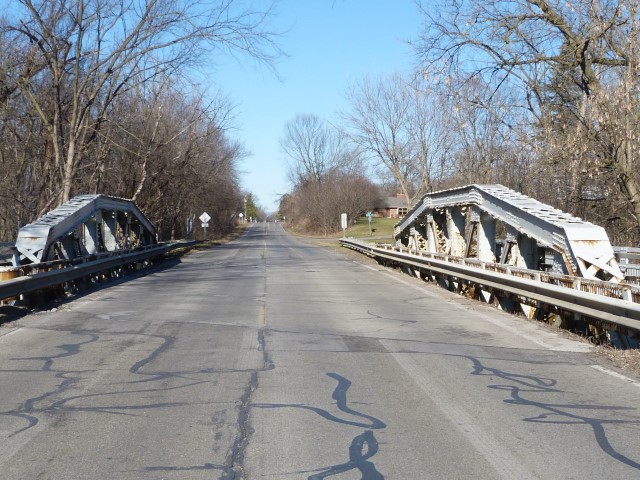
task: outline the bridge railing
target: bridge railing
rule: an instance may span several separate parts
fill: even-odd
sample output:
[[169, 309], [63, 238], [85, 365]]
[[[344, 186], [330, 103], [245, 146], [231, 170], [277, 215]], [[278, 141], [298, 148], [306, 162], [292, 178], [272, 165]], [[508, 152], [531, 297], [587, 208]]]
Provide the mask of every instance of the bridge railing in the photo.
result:
[[626, 278], [640, 282], [640, 248], [626, 247], [620, 247], [614, 246], [614, 251], [620, 267], [624, 273]]
[[[637, 339], [640, 333], [640, 286], [628, 284], [620, 284], [534, 270], [528, 270], [500, 264], [488, 263], [477, 260], [430, 253], [418, 252], [406, 248], [387, 245], [376, 245], [352, 239], [343, 239], [339, 242], [345, 247], [352, 249], [376, 259], [380, 262], [402, 267], [415, 273], [433, 273], [448, 278], [453, 282], [466, 282], [474, 285], [487, 292], [502, 292], [521, 300], [523, 305], [544, 305], [585, 317], [591, 321], [600, 322], [616, 329], [624, 330], [623, 334]], [[632, 339], [631, 343], [637, 345], [637, 340]]]
[[97, 279], [96, 275], [110, 276], [118, 276], [122, 268], [138, 264], [143, 265], [152, 260], [163, 256], [170, 251], [177, 248], [193, 246], [196, 242], [181, 242], [147, 246], [128, 250], [120, 250], [116, 252], [103, 252], [85, 257], [66, 260], [61, 260], [5, 269], [4, 272], [15, 272], [16, 278], [0, 281], [0, 303], [4, 300], [11, 298], [17, 298], [36, 291], [50, 289], [83, 279], [91, 281]]

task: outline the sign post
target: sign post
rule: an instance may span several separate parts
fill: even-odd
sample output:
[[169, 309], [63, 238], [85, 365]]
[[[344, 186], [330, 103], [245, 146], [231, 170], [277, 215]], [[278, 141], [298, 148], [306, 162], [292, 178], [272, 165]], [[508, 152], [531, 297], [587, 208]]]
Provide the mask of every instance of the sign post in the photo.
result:
[[346, 213], [342, 213], [341, 216], [341, 227], [343, 231], [343, 238], [347, 237], [346, 236], [347, 220], [347, 215]]
[[370, 237], [372, 235], [371, 224], [372, 216], [372, 212], [370, 211], [366, 213], [367, 218], [368, 218], [369, 233]]
[[211, 218], [209, 214], [205, 212], [203, 212], [199, 218], [201, 222], [201, 225], [204, 230], [204, 234], [206, 239], [207, 229], [209, 225], [208, 223]]
[[187, 238], [191, 239], [193, 232], [193, 225], [195, 217], [195, 213], [194, 215], [188, 217], [186, 222]]

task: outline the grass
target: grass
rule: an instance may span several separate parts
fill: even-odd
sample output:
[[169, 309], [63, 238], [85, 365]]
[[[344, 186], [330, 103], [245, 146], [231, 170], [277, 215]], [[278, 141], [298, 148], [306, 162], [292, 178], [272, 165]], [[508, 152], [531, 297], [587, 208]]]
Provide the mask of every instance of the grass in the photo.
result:
[[[398, 222], [398, 218], [377, 218], [373, 217], [371, 221], [371, 234], [370, 234], [368, 218], [364, 216], [360, 218], [346, 230], [346, 236], [359, 239], [382, 243], [393, 243], [393, 227]], [[305, 236], [309, 241], [318, 246], [331, 249], [335, 251], [362, 259], [366, 257], [349, 249], [345, 249], [337, 242], [343, 235], [341, 230], [326, 237], [310, 236]]]
[[[391, 242], [393, 238], [393, 226], [400, 220], [396, 218], [382, 218], [372, 217], [370, 227], [367, 217], [364, 216], [357, 219], [355, 223], [348, 228], [346, 232], [347, 237], [352, 237], [366, 239], [370, 238], [378, 240]], [[336, 235], [341, 238], [342, 232], [340, 232]]]

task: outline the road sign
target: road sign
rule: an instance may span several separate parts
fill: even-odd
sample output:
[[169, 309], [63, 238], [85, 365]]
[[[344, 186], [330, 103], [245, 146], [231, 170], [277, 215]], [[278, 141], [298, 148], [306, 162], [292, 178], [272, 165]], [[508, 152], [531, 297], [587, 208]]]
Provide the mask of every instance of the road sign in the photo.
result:
[[341, 216], [341, 227], [343, 230], [347, 228], [347, 215], [346, 213], [342, 213]]
[[201, 227], [203, 228], [207, 228], [209, 227], [209, 223], [205, 222], [203, 222], [202, 224], [201, 222]]
[[209, 214], [205, 212], [198, 218], [200, 219], [202, 223], [208, 223], [211, 218]]

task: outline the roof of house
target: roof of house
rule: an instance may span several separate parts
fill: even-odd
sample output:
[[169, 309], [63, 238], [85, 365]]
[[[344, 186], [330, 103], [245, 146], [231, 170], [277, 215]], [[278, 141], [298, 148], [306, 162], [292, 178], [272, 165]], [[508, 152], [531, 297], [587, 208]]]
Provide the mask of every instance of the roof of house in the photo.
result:
[[407, 201], [403, 198], [399, 198], [394, 196], [392, 197], [387, 197], [382, 200], [377, 208], [400, 208], [407, 207]]

